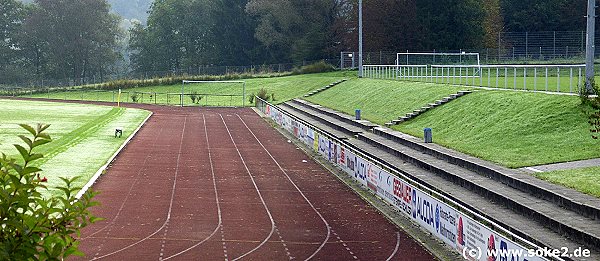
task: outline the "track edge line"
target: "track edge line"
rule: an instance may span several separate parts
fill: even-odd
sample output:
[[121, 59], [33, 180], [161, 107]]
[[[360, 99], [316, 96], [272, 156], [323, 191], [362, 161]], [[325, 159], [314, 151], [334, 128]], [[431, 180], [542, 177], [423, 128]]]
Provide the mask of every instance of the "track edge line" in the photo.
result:
[[121, 152], [130, 142], [147, 122], [154, 114], [151, 110], [150, 113], [146, 118], [127, 139], [123, 143], [117, 150], [107, 161], [90, 179], [82, 188], [76, 195], [76, 199], [80, 199], [95, 183], [98, 179]]

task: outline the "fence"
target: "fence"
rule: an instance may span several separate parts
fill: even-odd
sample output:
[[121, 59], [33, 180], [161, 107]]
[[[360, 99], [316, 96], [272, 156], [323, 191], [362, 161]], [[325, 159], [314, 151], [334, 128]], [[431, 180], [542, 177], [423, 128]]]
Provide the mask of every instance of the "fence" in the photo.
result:
[[460, 85], [482, 87], [539, 91], [546, 91], [568, 93], [577, 93], [585, 80], [585, 64], [579, 65], [483, 65], [479, 66], [467, 65], [364, 65], [364, 77], [376, 79], [401, 80]]
[[68, 100], [87, 101], [121, 103], [153, 104], [157, 105], [192, 106], [225, 107], [242, 107], [245, 103], [243, 94], [223, 94], [201, 93], [161, 92], [120, 91], [110, 90], [56, 90], [48, 89], [43, 91], [27, 92], [21, 92], [14, 95], [37, 98], [41, 98], [57, 100]]
[[[481, 62], [485, 64], [516, 63], [537, 63], [535, 62], [548, 63], [554, 61], [561, 63], [566, 63], [565, 60], [583, 62], [585, 57], [586, 31], [543, 31], [541, 32], [502, 32], [498, 34], [495, 46], [492, 48], [478, 48], [455, 50], [403, 50], [400, 52], [415, 52], [419, 51], [430, 52], [438, 52], [455, 53], [464, 52], [479, 53], [481, 56]], [[389, 64], [396, 64], [395, 60], [397, 51], [379, 51], [375, 52], [363, 52], [363, 63], [368, 65]], [[358, 64], [358, 52], [342, 52], [340, 55], [340, 68], [355, 68]], [[600, 46], [597, 45], [595, 54], [597, 58], [600, 57]], [[596, 44], [600, 42], [600, 34], [595, 39]]]
[[[327, 161], [342, 170], [371, 193], [392, 206], [410, 220], [419, 224], [422, 229], [426, 230], [446, 244], [452, 249], [463, 255], [478, 247], [480, 251], [488, 248], [488, 239], [494, 237], [494, 249], [513, 250], [517, 252], [507, 252], [508, 256], [504, 256], [499, 259], [514, 260], [520, 260], [523, 256], [514, 256], [519, 250], [526, 254], [529, 249], [538, 250], [540, 247], [478, 213], [469, 206], [456, 201], [422, 183], [411, 178], [387, 164], [356, 149], [344, 141], [331, 136], [312, 125], [296, 117], [261, 99], [256, 97], [256, 107], [280, 126], [305, 144], [308, 149], [313, 150]], [[439, 218], [434, 221], [433, 214], [443, 212], [444, 218]], [[471, 256], [473, 260], [487, 260], [487, 254], [479, 257]], [[527, 260], [545, 260], [544, 258], [533, 256]], [[472, 246], [464, 243], [468, 240]], [[556, 256], [555, 260], [562, 260]]]

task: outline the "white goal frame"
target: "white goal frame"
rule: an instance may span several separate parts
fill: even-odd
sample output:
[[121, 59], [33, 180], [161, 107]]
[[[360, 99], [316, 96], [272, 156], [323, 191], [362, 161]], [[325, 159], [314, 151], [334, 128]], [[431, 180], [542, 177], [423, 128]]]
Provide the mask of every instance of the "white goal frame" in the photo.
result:
[[199, 80], [198, 81], [192, 80], [183, 80], [182, 82], [181, 95], [181, 107], [184, 107], [183, 99], [185, 86], [185, 84], [202, 83], [238, 83], [242, 84], [242, 99], [243, 99], [242, 103], [242, 107], [245, 107], [246, 95], [246, 82], [244, 81], [209, 81], [203, 80], [205, 81]]
[[[476, 68], [477, 70], [472, 77], [476, 77], [477, 74], [481, 74], [481, 70], [480, 55], [479, 53], [466, 52], [454, 53], [430, 53], [424, 52], [420, 53], [416, 52], [415, 53], [407, 52], [402, 53], [396, 53], [396, 64], [397, 68], [404, 66], [421, 66], [433, 68], [449, 68], [447, 69], [454, 68]], [[437, 56], [475, 56], [477, 64], [466, 65], [457, 64], [451, 65], [437, 64], [433, 63], [429, 64], [415, 64], [413, 65], [409, 64], [409, 55]], [[406, 65], [400, 64], [400, 58], [401, 54], [406, 56], [407, 63]]]

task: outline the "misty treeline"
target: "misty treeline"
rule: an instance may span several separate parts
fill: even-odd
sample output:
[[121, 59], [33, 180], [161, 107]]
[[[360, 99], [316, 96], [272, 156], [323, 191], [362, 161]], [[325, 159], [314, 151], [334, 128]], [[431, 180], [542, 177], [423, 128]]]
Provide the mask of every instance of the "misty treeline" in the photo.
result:
[[[125, 57], [131, 58], [127, 68], [134, 72], [184, 70], [204, 65], [241, 65], [298, 62], [338, 57], [340, 51], [357, 51], [358, 0], [155, 0], [150, 8], [147, 24], [136, 24], [127, 31], [119, 28], [120, 18], [111, 12], [107, 0], [36, 0], [27, 5], [15, 0], [0, 0], [0, 46], [0, 82], [20, 78], [81, 78], [114, 74]], [[498, 33], [504, 31], [585, 31], [586, 0], [363, 0], [364, 24], [364, 51], [399, 50], [423, 51], [483, 48], [496, 48]]]

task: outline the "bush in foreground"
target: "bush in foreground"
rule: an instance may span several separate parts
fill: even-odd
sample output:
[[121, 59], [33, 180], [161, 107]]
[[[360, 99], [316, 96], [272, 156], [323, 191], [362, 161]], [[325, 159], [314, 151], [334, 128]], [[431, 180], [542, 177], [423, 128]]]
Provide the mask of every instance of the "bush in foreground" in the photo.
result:
[[50, 125], [38, 125], [36, 129], [27, 125], [20, 126], [32, 135], [33, 139], [20, 135], [21, 140], [25, 143], [25, 147], [21, 145], [14, 145], [20, 155], [19, 161], [9, 158], [2, 152], [0, 160], [0, 260], [61, 260], [73, 255], [83, 255], [78, 249], [78, 243], [77, 239], [80, 235], [80, 229], [100, 219], [89, 213], [89, 208], [97, 204], [92, 200], [96, 193], [87, 191], [80, 199], [76, 198], [75, 193], [79, 188], [72, 185], [76, 178], [70, 179], [61, 178], [65, 186], [55, 188], [61, 191], [63, 195], [46, 198], [39, 191], [47, 188], [45, 184], [48, 179], [39, 177], [41, 170], [31, 164], [44, 156], [34, 153], [34, 149], [51, 141], [50, 136], [44, 132]]

